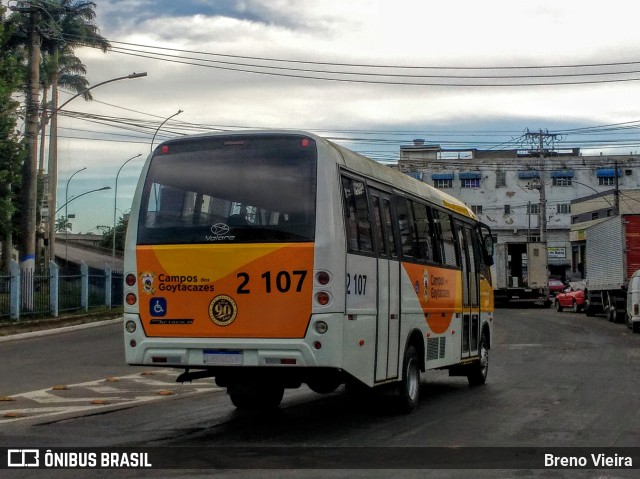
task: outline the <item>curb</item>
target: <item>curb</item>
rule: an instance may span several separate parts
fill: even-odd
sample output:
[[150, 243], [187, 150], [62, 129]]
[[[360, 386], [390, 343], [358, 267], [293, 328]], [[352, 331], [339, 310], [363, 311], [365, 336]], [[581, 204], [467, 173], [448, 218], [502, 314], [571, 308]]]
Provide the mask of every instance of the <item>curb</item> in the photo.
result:
[[104, 326], [113, 324], [123, 321], [123, 316], [115, 319], [105, 320], [69, 326], [41, 330], [14, 334], [0, 337], [0, 343], [9, 341], [27, 339], [44, 336], [64, 333], [75, 330], [87, 329], [100, 326]]

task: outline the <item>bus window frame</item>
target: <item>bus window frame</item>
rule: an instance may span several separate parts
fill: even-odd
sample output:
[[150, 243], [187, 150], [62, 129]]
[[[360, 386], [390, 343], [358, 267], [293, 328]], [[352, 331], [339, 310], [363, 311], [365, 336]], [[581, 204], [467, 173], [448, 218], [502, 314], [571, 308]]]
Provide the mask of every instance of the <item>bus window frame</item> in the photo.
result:
[[[353, 174], [349, 174], [347, 171], [341, 170], [339, 176], [340, 194], [343, 210], [342, 216], [343, 218], [343, 226], [345, 234], [345, 240], [346, 252], [349, 254], [354, 254], [369, 257], [377, 257], [377, 248], [375, 235], [372, 221], [372, 205], [369, 193], [369, 187], [365, 178]], [[349, 207], [344, 192], [345, 192], [343, 180], [347, 178], [350, 182], [351, 192], [353, 195], [353, 181], [358, 181], [363, 183], [367, 205], [367, 210], [370, 236], [371, 240], [372, 250], [368, 251], [359, 249], [356, 250], [351, 247], [349, 242], [350, 236], [346, 213]], [[361, 244], [358, 239], [358, 246]]]

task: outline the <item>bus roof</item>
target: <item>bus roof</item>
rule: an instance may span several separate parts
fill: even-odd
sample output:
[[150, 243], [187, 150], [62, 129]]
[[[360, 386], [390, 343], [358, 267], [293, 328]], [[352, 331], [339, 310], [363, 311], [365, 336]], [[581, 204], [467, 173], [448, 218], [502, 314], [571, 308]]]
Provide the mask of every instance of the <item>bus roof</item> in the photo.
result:
[[339, 156], [337, 160], [339, 164], [349, 170], [403, 191], [425, 199], [435, 204], [477, 221], [477, 217], [469, 207], [456, 198], [430, 185], [382, 164], [318, 135], [302, 130], [291, 130], [281, 129], [273, 130], [265, 129], [263, 130], [239, 130], [192, 135], [174, 138], [162, 143], [171, 143], [177, 141], [187, 141], [191, 138], [201, 138], [222, 136], [251, 135], [274, 135], [281, 134], [306, 136], [312, 138], [318, 143], [323, 143], [327, 148], [337, 150]]
[[458, 199], [428, 184], [373, 160], [363, 155], [354, 152], [342, 146], [320, 137], [320, 139], [325, 141], [335, 148], [341, 153], [343, 160], [343, 166], [352, 171], [357, 172], [365, 176], [379, 181], [406, 192], [426, 199], [431, 202], [470, 218], [477, 220], [476, 216], [470, 208]]

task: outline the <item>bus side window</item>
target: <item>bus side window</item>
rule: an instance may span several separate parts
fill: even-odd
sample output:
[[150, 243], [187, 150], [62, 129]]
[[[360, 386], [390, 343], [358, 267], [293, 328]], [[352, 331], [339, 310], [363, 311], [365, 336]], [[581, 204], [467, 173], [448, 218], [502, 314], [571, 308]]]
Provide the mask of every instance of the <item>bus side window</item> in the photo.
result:
[[383, 205], [384, 219], [386, 227], [387, 237], [387, 241], [391, 257], [393, 258], [397, 258], [398, 254], [396, 246], [396, 237], [394, 225], [392, 218], [391, 207], [390, 201], [387, 199], [383, 199]]
[[439, 236], [442, 249], [442, 263], [451, 266], [459, 266], [460, 262], [456, 252], [455, 237], [453, 231], [450, 215], [436, 210], [434, 210], [433, 213], [435, 226]]
[[426, 205], [412, 201], [410, 201], [413, 207], [415, 226], [415, 230], [417, 234], [417, 255], [419, 259], [431, 261], [434, 259], [433, 250], [433, 243], [431, 233], [431, 228], [428, 215], [428, 210]]
[[417, 256], [416, 252], [417, 250], [416, 245], [413, 215], [409, 202], [406, 198], [400, 197], [396, 197], [396, 209], [398, 216], [399, 229], [401, 242], [402, 253], [403, 257], [416, 258]]
[[373, 252], [373, 241], [371, 224], [369, 218], [369, 212], [365, 186], [363, 182], [346, 177], [342, 177], [342, 184], [343, 188], [345, 221], [348, 249], [351, 252], [360, 252], [369, 253]]
[[382, 257], [388, 257], [386, 241], [384, 234], [383, 225], [383, 219], [379, 196], [372, 194], [373, 211], [375, 236], [378, 250], [378, 255]]

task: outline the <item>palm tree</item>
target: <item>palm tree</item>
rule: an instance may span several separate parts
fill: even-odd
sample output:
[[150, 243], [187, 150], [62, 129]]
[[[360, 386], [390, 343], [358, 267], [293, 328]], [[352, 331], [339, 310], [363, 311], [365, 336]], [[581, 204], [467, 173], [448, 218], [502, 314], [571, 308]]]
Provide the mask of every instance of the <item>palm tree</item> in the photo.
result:
[[58, 218], [55, 223], [55, 228], [56, 232], [60, 233], [64, 233], [72, 230], [72, 223], [70, 222], [69, 221], [67, 217], [63, 216], [59, 218]]
[[[84, 65], [78, 61], [64, 62], [64, 57], [73, 56], [74, 47], [89, 46], [100, 48], [104, 52], [111, 48], [109, 42], [100, 35], [95, 20], [95, 3], [91, 1], [73, 0], [53, 0], [43, 5], [47, 10], [47, 14], [43, 16], [43, 21], [56, 33], [47, 37], [42, 44], [42, 51], [46, 53], [51, 63], [50, 67], [52, 96], [48, 171], [49, 177], [49, 212], [55, 211], [57, 192], [57, 127], [58, 87], [65, 82], [69, 83], [73, 81], [76, 88], [82, 87]], [[49, 225], [49, 246], [52, 252], [55, 251], [55, 224], [50, 220]], [[85, 95], [85, 99], [90, 99], [91, 95]]]
[[[58, 86], [70, 89], [77, 93], [85, 92], [82, 95], [85, 100], [92, 100], [92, 96], [90, 91], [85, 91], [89, 87], [89, 83], [85, 76], [87, 72], [86, 67], [79, 58], [74, 55], [71, 49], [65, 48], [60, 54], [58, 58]], [[49, 55], [45, 53], [42, 57], [40, 76], [40, 82], [43, 91], [42, 98], [40, 151], [38, 171], [39, 178], [43, 177], [44, 171], [45, 129], [49, 121], [49, 113], [48, 94], [52, 84], [52, 79], [55, 77], [54, 66]]]

